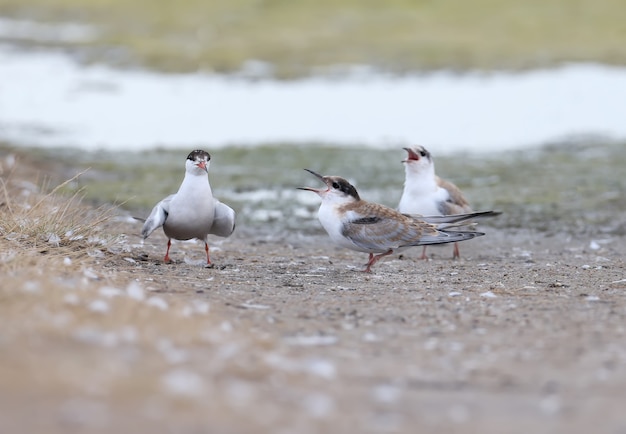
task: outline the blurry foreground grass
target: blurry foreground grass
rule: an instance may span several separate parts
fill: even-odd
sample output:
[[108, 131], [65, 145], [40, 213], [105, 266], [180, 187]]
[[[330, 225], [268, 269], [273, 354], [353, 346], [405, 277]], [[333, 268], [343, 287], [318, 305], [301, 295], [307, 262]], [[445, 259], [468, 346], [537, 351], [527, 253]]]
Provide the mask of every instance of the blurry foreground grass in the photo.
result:
[[[293, 2], [252, 0], [212, 1], [193, 0], [182, 2], [139, 0], [30, 0], [0, 0], [0, 14], [28, 20], [89, 23], [96, 26], [97, 34], [93, 41], [77, 42], [74, 48], [86, 48], [86, 59], [122, 66], [138, 65], [168, 71], [207, 71], [230, 72], [244, 69], [251, 73], [272, 73], [279, 77], [294, 77], [343, 66], [357, 64], [400, 73], [438, 68], [514, 69], [546, 66], [569, 61], [584, 61], [626, 64], [625, 32], [626, 10], [621, 0], [560, 0], [496, 1], [488, 0], [464, 1], [456, 0], [422, 1], [396, 0], [383, 2], [348, 0], [304, 0]], [[266, 64], [250, 64], [249, 60], [258, 60]]]

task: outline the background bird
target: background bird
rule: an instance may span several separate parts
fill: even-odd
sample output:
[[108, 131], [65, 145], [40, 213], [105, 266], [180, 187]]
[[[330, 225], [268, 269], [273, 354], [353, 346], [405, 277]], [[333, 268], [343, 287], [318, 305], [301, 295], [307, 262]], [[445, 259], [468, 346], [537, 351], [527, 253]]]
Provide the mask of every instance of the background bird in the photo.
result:
[[447, 228], [478, 216], [491, 215], [490, 211], [486, 212], [449, 216], [435, 216], [431, 222], [428, 217], [415, 218], [388, 207], [361, 199], [356, 189], [346, 179], [336, 176], [323, 176], [305, 168], [327, 185], [325, 189], [317, 189], [309, 187], [302, 187], [298, 189], [316, 192], [322, 199], [318, 214], [320, 222], [332, 240], [338, 245], [352, 250], [369, 253], [369, 259], [363, 271], [370, 272], [372, 267], [380, 258], [400, 250], [413, 246], [454, 242], [470, 239], [485, 234], [472, 231], [451, 231]]
[[[417, 146], [410, 148], [403, 148], [409, 154], [403, 162], [405, 166], [405, 178], [404, 189], [397, 209], [402, 213], [407, 214], [432, 216], [439, 215], [445, 216], [449, 215], [470, 213], [473, 211], [460, 189], [452, 183], [441, 178], [435, 174], [435, 167], [433, 159], [429, 151], [422, 146]], [[460, 257], [458, 244], [454, 243], [453, 258]], [[427, 259], [426, 252], [426, 247], [424, 247], [420, 259]]]
[[235, 214], [234, 210], [213, 197], [211, 187], [207, 176], [211, 157], [208, 152], [201, 150], [194, 150], [188, 156], [185, 163], [185, 175], [177, 193], [169, 196], [159, 202], [154, 208], [144, 224], [141, 233], [144, 240], [156, 229], [162, 226], [165, 234], [168, 238], [167, 249], [164, 261], [170, 262], [169, 252], [171, 245], [171, 239], [186, 240], [196, 238], [204, 242], [207, 259], [207, 265], [211, 264], [209, 252], [208, 238], [209, 234], [225, 237], [230, 236], [235, 228]]

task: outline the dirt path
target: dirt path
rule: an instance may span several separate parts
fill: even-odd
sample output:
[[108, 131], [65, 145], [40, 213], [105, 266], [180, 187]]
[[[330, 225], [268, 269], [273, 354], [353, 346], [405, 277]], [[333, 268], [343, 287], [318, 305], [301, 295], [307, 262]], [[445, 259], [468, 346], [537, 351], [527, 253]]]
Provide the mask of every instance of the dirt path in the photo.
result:
[[541, 232], [483, 227], [487, 236], [461, 244], [461, 260], [451, 261], [451, 247], [431, 248], [432, 260], [419, 261], [420, 248], [381, 260], [369, 275], [357, 271], [367, 256], [332, 247], [326, 235], [291, 232], [268, 235], [241, 227], [231, 239], [212, 245], [213, 269], [200, 266], [205, 250], [197, 243], [175, 243], [171, 254], [176, 264], [162, 264], [166, 238], [156, 232], [142, 246], [138, 239], [140, 224], [124, 220], [107, 230], [124, 236], [118, 244], [90, 249], [88, 267], [63, 272], [63, 258], [49, 257], [49, 276], [31, 272], [26, 278], [9, 266], [2, 291], [0, 357], [0, 432], [164, 432], [186, 433], [445, 432], [508, 433], [575, 432], [625, 433], [626, 363], [626, 239], [618, 236], [578, 239], [567, 235], [547, 237]]

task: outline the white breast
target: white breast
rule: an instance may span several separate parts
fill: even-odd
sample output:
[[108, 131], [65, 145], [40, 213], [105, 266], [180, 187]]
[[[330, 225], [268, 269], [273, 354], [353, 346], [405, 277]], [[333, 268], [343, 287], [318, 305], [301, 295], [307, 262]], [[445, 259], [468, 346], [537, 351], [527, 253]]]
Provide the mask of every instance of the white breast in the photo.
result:
[[436, 192], [432, 192], [427, 194], [403, 194], [398, 207], [398, 210], [403, 213], [410, 214], [418, 214], [426, 216], [437, 215], [442, 215], [439, 204], [447, 200], [449, 196], [448, 192], [444, 189], [439, 188]]
[[337, 207], [327, 203], [323, 202], [319, 209], [318, 216], [320, 222], [333, 242], [339, 246], [351, 249], [355, 249], [356, 247], [351, 241], [344, 236], [342, 232], [343, 228], [343, 220], [337, 212]]
[[185, 178], [179, 190], [171, 200], [167, 219], [163, 227], [166, 234], [169, 237], [182, 240], [194, 238], [203, 239], [209, 232], [213, 223], [214, 213], [214, 203], [210, 186], [206, 176], [197, 176], [186, 174]]

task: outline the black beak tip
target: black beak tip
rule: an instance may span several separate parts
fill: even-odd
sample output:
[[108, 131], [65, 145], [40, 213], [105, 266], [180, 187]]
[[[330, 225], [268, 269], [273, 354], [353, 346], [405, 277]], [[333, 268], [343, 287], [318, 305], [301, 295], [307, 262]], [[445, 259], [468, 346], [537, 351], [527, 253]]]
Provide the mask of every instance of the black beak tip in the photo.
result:
[[310, 173], [318, 178], [323, 180], [324, 177], [321, 175], [312, 170], [308, 169], [305, 168], [304, 170]]

